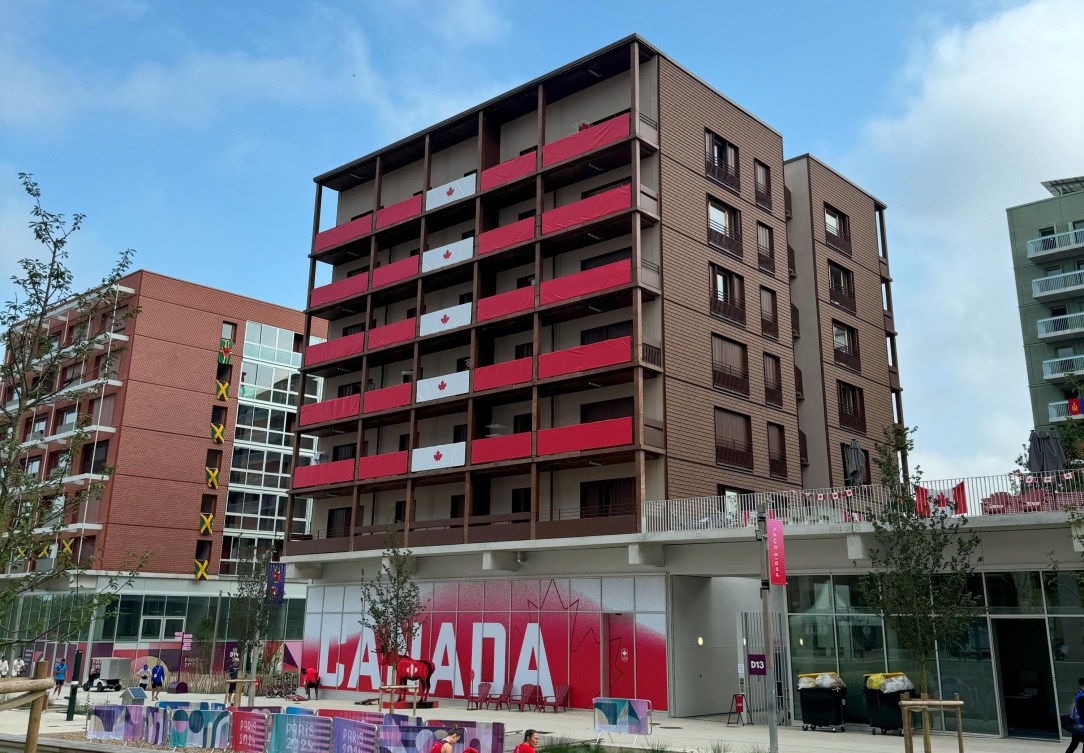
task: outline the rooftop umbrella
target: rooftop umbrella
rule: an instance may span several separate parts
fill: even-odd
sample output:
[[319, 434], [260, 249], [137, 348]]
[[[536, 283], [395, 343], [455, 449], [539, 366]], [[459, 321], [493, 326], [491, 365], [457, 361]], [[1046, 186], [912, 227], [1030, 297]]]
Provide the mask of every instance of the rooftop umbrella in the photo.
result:
[[1028, 443], [1028, 470], [1034, 472], [1042, 472], [1044, 469], [1044, 460], [1041, 440], [1038, 432], [1033, 429], [1030, 433]]
[[1056, 429], [1052, 429], [1047, 432], [1044, 432], [1040, 440], [1043, 459], [1044, 471], [1048, 471], [1062, 470], [1067, 466], [1065, 454], [1058, 433]]
[[843, 456], [845, 477], [847, 486], [856, 486], [861, 485], [865, 478], [865, 467], [866, 463], [864, 454], [858, 444], [856, 439], [852, 438], [851, 442], [844, 447]]

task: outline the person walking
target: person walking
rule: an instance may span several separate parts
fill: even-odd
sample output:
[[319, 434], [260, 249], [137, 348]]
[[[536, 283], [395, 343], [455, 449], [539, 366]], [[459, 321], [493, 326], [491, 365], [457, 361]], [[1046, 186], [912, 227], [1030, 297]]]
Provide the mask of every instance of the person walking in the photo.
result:
[[144, 664], [138, 674], [139, 682], [139, 687], [145, 691], [147, 690], [150, 677], [150, 673], [148, 665]]
[[65, 679], [66, 671], [66, 659], [62, 658], [54, 667], [53, 674], [54, 684], [54, 697], [60, 697]]
[[536, 753], [536, 748], [539, 743], [539, 735], [537, 731], [529, 728], [525, 730], [523, 741], [515, 747], [513, 753]]
[[448, 733], [443, 740], [435, 740], [431, 748], [430, 753], [453, 753], [453, 747], [462, 738], [462, 729], [453, 727]]
[[151, 674], [152, 701], [157, 701], [165, 683], [165, 677], [166, 673], [164, 665], [160, 662], [152, 669]]
[[310, 666], [305, 671], [305, 678], [306, 700], [313, 700], [313, 693], [315, 696], [315, 700], [319, 700], [318, 696], [319, 674], [315, 667]]
[[1082, 700], [1084, 700], [1084, 676], [1078, 679], [1078, 689], [1074, 696], [1067, 721], [1063, 716], [1063, 727], [1071, 733], [1071, 741], [1065, 753], [1075, 753], [1077, 747], [1084, 743], [1084, 727], [1082, 723], [1084, 708], [1082, 708]]
[[[239, 658], [234, 658], [228, 670], [228, 676], [231, 680], [235, 680], [238, 678], [239, 670]], [[230, 682], [228, 686], [226, 700], [227, 705], [233, 705], [233, 699], [237, 684], [234, 682]]]
[[12, 676], [21, 676], [25, 667], [25, 661], [20, 657], [16, 657], [12, 664]]
[[6, 658], [0, 658], [0, 678], [6, 678], [8, 675], [10, 670], [8, 662]]

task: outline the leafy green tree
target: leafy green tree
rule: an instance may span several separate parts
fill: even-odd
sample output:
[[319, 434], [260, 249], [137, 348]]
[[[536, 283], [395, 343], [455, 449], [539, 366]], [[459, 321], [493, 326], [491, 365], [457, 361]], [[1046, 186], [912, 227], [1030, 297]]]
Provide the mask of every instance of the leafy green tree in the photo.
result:
[[903, 478], [899, 465], [900, 453], [912, 454], [914, 429], [890, 427], [875, 448], [875, 461], [888, 494], [884, 510], [872, 518], [876, 546], [870, 549], [871, 572], [862, 578], [862, 591], [867, 601], [897, 635], [903, 647], [912, 653], [920, 668], [918, 687], [921, 692], [929, 692], [928, 664], [935, 655], [939, 642], [950, 642], [962, 636], [983, 610], [978, 596], [969, 589], [969, 581], [982, 557], [978, 555], [981, 539], [977, 533], [967, 529], [967, 517], [919, 510], [912, 492], [920, 480], [920, 470], [910, 479]]
[[[0, 570], [8, 574], [0, 583], [0, 653], [7, 655], [13, 647], [44, 638], [67, 642], [87, 629], [92, 617], [110, 607], [120, 589], [130, 583], [144, 558], [128, 555], [122, 568], [95, 593], [82, 592], [68, 599], [64, 610], [22, 608], [24, 596], [52, 589], [89, 570], [103, 553], [84, 551], [81, 540], [65, 527], [94, 505], [114, 468], [100, 467], [93, 480], [77, 491], [62, 482], [75, 468], [89, 437], [86, 428], [94, 418], [82, 411], [115, 374], [116, 360], [122, 350], [112, 335], [119, 322], [136, 314], [119, 306], [123, 294], [117, 284], [130, 267], [134, 251], [123, 250], [97, 286], [85, 291], [77, 290], [69, 263], [69, 242], [82, 225], [85, 215], [66, 216], [45, 210], [41, 202], [41, 190], [31, 174], [19, 174], [22, 187], [33, 202], [29, 230], [43, 249], [39, 257], [20, 259], [11, 278], [12, 298], [0, 306], [0, 339], [4, 352], [0, 370]], [[43, 436], [34, 419], [48, 414], [57, 401], [78, 401], [79, 410], [70, 438], [49, 463], [29, 459]], [[53, 331], [63, 319], [61, 335]], [[100, 357], [97, 371], [90, 367]]]
[[366, 581], [363, 569], [360, 587], [364, 611], [360, 623], [362, 627], [372, 629], [375, 639], [377, 655], [383, 665], [392, 667], [394, 684], [395, 659], [408, 653], [421, 612], [420, 591], [414, 579], [410, 559], [413, 552], [401, 548], [401, 531], [396, 525], [388, 529], [383, 559], [374, 579]]

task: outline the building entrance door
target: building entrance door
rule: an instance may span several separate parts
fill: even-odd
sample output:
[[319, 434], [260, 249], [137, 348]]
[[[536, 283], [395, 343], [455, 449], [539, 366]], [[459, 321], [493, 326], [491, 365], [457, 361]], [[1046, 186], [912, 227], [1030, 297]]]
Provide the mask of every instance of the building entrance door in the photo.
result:
[[609, 697], [618, 698], [635, 698], [635, 655], [633, 614], [608, 613], [603, 615], [603, 650], [604, 673], [602, 685]]
[[1054, 690], [1046, 622], [1041, 618], [993, 618], [999, 681], [1003, 703], [1004, 728], [1008, 736], [1057, 739], [1059, 735], [1058, 714]]

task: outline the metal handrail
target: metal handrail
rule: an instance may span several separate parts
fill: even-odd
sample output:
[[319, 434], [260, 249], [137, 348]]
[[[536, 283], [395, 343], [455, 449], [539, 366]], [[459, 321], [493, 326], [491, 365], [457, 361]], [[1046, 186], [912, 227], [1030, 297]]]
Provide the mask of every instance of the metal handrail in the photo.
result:
[[1077, 228], [1064, 232], [1029, 240], [1026, 245], [1028, 259], [1054, 251], [1066, 250], [1080, 246], [1084, 246], [1084, 228]]
[[1078, 330], [1084, 330], [1084, 313], [1073, 313], [1066, 315], [1042, 319], [1037, 321], [1037, 328], [1038, 336], [1042, 337], [1049, 335], [1072, 332]]
[[1084, 286], [1084, 270], [1075, 270], [1071, 272], [1038, 278], [1032, 281], [1032, 289], [1033, 297], [1049, 293], [1055, 293], [1078, 287]]
[[1084, 355], [1065, 357], [1046, 360], [1042, 362], [1043, 372], [1044, 378], [1054, 378], [1068, 374], [1072, 374], [1084, 371]]

